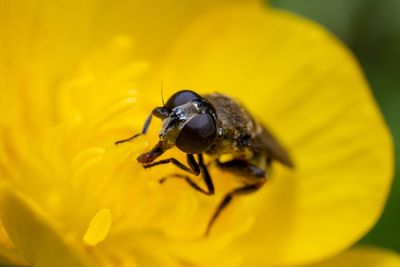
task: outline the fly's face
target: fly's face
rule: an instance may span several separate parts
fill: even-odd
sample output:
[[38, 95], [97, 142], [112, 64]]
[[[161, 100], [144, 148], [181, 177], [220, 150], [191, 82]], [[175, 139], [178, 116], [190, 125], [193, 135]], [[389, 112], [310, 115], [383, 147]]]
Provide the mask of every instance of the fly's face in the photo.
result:
[[[214, 107], [205, 99], [199, 95], [189, 90], [184, 90], [178, 92], [169, 98], [166, 104], [162, 107], [158, 107], [153, 110], [152, 115], [162, 119], [162, 128], [159, 135], [159, 142], [158, 146], [164, 151], [175, 146], [182, 151], [188, 154], [195, 154], [202, 153], [212, 146], [217, 136], [217, 120]], [[139, 161], [143, 163], [140, 158], [139, 156]]]

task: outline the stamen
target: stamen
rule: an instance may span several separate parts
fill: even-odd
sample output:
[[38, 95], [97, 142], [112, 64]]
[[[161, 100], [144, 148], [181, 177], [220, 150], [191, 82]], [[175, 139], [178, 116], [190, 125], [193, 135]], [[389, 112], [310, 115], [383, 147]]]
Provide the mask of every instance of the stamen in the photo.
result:
[[74, 159], [71, 166], [74, 172], [72, 178], [72, 184], [76, 186], [82, 186], [82, 183], [89, 182], [88, 177], [89, 177], [88, 173], [90, 173], [94, 170], [96, 170], [96, 166], [99, 166], [103, 159], [106, 152], [103, 148], [93, 147], [94, 148], [87, 149], [80, 153]]
[[95, 128], [105, 124], [120, 114], [121, 114], [132, 108], [133, 104], [137, 101], [136, 97], [133, 95], [136, 95], [135, 91], [129, 91], [126, 95], [116, 100], [111, 103], [104, 109], [99, 112], [90, 124], [90, 128]]
[[111, 227], [112, 220], [112, 216], [110, 210], [108, 209], [100, 209], [92, 219], [89, 224], [88, 228], [83, 238], [84, 243], [91, 246], [95, 246], [96, 245], [100, 242], [104, 240], [108, 233]]

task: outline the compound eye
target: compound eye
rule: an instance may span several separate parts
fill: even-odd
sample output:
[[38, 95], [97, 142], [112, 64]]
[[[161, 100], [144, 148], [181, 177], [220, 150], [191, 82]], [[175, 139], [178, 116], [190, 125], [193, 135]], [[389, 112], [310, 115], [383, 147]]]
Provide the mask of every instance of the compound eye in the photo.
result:
[[191, 154], [201, 153], [205, 151], [210, 148], [216, 139], [217, 131], [216, 123], [215, 119], [211, 114], [207, 113], [203, 113], [194, 116], [181, 130], [174, 144], [181, 150], [186, 153]]
[[169, 110], [171, 110], [176, 107], [187, 103], [192, 101], [201, 99], [201, 96], [194, 92], [189, 90], [183, 90], [176, 93], [170, 97], [165, 105]]

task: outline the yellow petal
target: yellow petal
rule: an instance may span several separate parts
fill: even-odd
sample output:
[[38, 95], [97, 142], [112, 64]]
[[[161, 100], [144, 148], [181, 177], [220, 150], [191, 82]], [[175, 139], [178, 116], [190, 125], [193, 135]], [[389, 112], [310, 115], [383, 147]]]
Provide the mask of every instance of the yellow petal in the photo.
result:
[[[14, 249], [9, 249], [2, 247], [0, 247], [0, 262], [0, 266], [4, 266], [2, 265], [3, 264], [6, 266], [15, 266], [13, 265], [22, 266], [27, 266], [28, 264], [27, 262], [18, 250], [19, 249], [13, 248]], [[10, 264], [8, 265], [5, 264]]]
[[[245, 257], [247, 266], [256, 266], [268, 264], [303, 264], [330, 256], [354, 243], [372, 227], [381, 213], [389, 190], [393, 171], [392, 143], [390, 135], [355, 59], [340, 42], [316, 24], [290, 14], [273, 10], [268, 10], [256, 5], [239, 6], [219, 9], [206, 16], [190, 28], [176, 43], [159, 74], [162, 78], [169, 94], [182, 88], [189, 88], [202, 92], [218, 91], [236, 97], [279, 138], [294, 159], [296, 167], [291, 171], [275, 163], [271, 179], [260, 192], [239, 199], [234, 202], [236, 215], [237, 226], [243, 221], [241, 214], [252, 213], [257, 217], [251, 229], [232, 245]], [[214, 233], [231, 231], [217, 227], [222, 222], [217, 222]]]
[[90, 0], [82, 2], [77, 0], [67, 1], [36, 0], [17, 2], [4, 0], [0, 0], [0, 81], [0, 110], [3, 115], [0, 120], [14, 125], [16, 120], [30, 127], [35, 131], [43, 130], [49, 123], [53, 123], [57, 118], [55, 99], [58, 95], [58, 85], [68, 79], [70, 75], [74, 73], [82, 58], [97, 48], [102, 47], [119, 35], [128, 36], [133, 39], [136, 46], [134, 50], [130, 51], [129, 58], [157, 61], [175, 37], [189, 25], [197, 17], [223, 2], [228, 2], [233, 0], [213, 0], [201, 1], [195, 4], [190, 1], [183, 0], [172, 2], [167, 0], [157, 1], [102, 1]]
[[66, 73], [60, 70], [69, 70], [83, 54], [92, 49], [107, 42], [116, 35], [124, 34], [132, 36], [137, 43], [138, 49], [136, 55], [141, 58], [156, 59], [172, 41], [178, 33], [187, 27], [197, 17], [223, 2], [229, 2], [233, 0], [211, 0], [201, 1], [195, 4], [189, 1], [181, 0], [172, 2], [167, 0], [157, 1], [99, 1], [91, 0], [83, 2], [75, 0], [71, 1], [25, 1], [17, 3], [5, 0], [0, 0], [0, 7], [1, 43], [6, 44], [0, 47], [5, 53], [1, 55], [7, 56], [8, 63], [23, 62], [26, 69], [34, 62], [37, 69], [46, 68], [46, 72], [39, 70], [44, 76], [51, 77], [56, 74], [60, 80]]
[[90, 266], [87, 258], [72, 245], [65, 240], [66, 236], [62, 238], [60, 233], [55, 229], [53, 224], [33, 202], [17, 193], [7, 186], [3, 185], [0, 188], [0, 217], [6, 230], [13, 242], [22, 252], [29, 262], [35, 266], [42, 267], [52, 267], [56, 266], [65, 267], [83, 267]]
[[357, 266], [368, 267], [400, 267], [400, 255], [395, 252], [377, 248], [369, 247], [357, 247], [346, 251], [324, 262], [309, 266], [310, 267], [353, 267]]

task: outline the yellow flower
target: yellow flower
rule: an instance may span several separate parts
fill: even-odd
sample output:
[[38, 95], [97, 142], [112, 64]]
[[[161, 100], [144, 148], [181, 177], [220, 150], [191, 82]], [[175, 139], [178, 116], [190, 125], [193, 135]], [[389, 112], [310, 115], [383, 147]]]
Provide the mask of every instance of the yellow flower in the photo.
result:
[[[4, 230], [0, 231], [2, 257], [16, 263], [45, 267], [62, 266], [254, 266], [307, 264], [330, 257], [352, 245], [372, 227], [382, 211], [389, 189], [393, 170], [392, 145], [389, 133], [357, 64], [352, 56], [335, 38], [313, 23], [289, 14], [266, 7], [255, 1], [183, 1], [83, 1], [27, 1], [23, 3], [0, 0], [0, 99], [1, 103], [0, 134], [0, 217]], [[275, 163], [270, 180], [259, 192], [235, 200], [217, 221], [209, 237], [201, 238], [211, 214], [225, 193], [235, 185], [234, 176], [211, 167], [217, 194], [211, 197], [201, 195], [179, 180], [160, 185], [157, 179], [176, 170], [172, 165], [145, 170], [136, 162], [136, 157], [156, 142], [160, 122], [154, 122], [148, 135], [117, 147], [114, 142], [139, 132], [146, 117], [152, 108], [161, 104], [159, 89], [160, 80], [164, 81], [166, 96], [182, 88], [192, 88], [200, 93], [218, 91], [237, 98], [279, 137], [296, 162], [296, 168], [291, 171]], [[180, 156], [179, 151], [170, 151], [168, 155]]]

